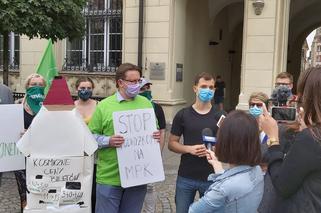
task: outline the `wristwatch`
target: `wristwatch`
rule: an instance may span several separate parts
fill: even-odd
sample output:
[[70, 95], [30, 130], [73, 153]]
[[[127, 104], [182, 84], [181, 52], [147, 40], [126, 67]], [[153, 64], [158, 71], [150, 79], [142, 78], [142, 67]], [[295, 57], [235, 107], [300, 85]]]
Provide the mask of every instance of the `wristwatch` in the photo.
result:
[[268, 138], [267, 143], [267, 144], [269, 147], [275, 145], [279, 145], [279, 140], [278, 140], [274, 138]]

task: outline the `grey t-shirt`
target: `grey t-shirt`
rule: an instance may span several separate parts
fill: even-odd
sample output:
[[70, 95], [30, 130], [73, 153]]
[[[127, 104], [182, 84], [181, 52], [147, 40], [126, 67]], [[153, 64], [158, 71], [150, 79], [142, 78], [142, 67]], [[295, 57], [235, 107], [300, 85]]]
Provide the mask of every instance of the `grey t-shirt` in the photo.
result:
[[0, 104], [13, 104], [14, 102], [13, 96], [11, 91], [10, 88], [3, 84], [0, 84]]

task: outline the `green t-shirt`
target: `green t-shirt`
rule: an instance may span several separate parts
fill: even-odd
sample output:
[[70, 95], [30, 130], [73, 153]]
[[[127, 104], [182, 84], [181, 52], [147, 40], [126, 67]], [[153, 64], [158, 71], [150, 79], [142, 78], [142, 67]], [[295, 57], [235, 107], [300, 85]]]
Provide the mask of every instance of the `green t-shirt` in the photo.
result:
[[[113, 116], [113, 112], [119, 111], [123, 111], [140, 109], [153, 108], [151, 102], [144, 97], [138, 95], [134, 99], [130, 100], [126, 100], [119, 102], [116, 93], [113, 95], [108, 97], [103, 100], [98, 104], [89, 124], [89, 129], [95, 134], [110, 136], [114, 135]], [[98, 150], [97, 172], [96, 176], [96, 180], [98, 184], [103, 184], [116, 186], [120, 186], [120, 180], [116, 148], [104, 148]]]

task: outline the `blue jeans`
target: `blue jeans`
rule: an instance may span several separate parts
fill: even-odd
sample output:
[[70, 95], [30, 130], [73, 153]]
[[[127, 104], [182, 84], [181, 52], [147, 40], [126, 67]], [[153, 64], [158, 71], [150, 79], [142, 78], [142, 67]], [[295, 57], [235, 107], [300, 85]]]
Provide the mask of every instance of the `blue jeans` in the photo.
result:
[[190, 205], [194, 202], [194, 200], [197, 190], [199, 193], [200, 197], [202, 197], [206, 191], [212, 183], [213, 182], [196, 180], [186, 178], [179, 176], [177, 177], [176, 186], [175, 198], [176, 208], [176, 213], [187, 213]]
[[140, 213], [142, 208], [146, 192], [146, 185], [142, 185], [128, 188], [123, 188], [119, 186], [115, 186], [99, 184], [97, 182], [96, 191], [96, 213], [129, 213], [127, 212], [136, 213]]

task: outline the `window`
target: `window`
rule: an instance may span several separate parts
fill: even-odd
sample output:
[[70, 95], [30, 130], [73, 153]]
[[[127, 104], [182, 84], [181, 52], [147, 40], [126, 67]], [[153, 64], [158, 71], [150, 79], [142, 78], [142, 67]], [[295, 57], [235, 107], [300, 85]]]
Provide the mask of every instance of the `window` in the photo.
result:
[[321, 45], [318, 45], [317, 48], [317, 52], [321, 52]]
[[[20, 47], [20, 36], [11, 32], [10, 34], [9, 32], [9, 70], [18, 70], [19, 68], [20, 59], [19, 55]], [[0, 35], [0, 70], [3, 70], [3, 52], [4, 54], [3, 45], [3, 37], [4, 36]]]
[[122, 58], [122, 0], [92, 0], [87, 3], [87, 6], [84, 10], [84, 15], [86, 19], [86, 34], [83, 39], [69, 40], [66, 41], [66, 55], [63, 69], [68, 71], [77, 70], [99, 72], [115, 72], [117, 67], [121, 64]]

